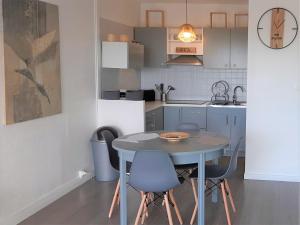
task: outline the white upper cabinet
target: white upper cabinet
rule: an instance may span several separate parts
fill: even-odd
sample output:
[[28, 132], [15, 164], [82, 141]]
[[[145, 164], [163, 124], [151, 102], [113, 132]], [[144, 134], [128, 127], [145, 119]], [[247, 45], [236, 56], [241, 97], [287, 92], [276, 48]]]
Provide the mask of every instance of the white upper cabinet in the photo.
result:
[[144, 46], [140, 44], [136, 43], [118, 42], [102, 42], [102, 67], [105, 68], [129, 69], [139, 69], [143, 68], [144, 64]]

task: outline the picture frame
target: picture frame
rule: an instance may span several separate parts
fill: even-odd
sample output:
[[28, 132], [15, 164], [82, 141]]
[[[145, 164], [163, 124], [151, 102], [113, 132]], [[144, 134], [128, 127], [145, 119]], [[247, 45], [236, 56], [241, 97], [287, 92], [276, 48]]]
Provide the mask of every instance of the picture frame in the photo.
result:
[[[226, 12], [211, 12], [210, 15], [210, 20], [211, 28], [218, 27], [222, 27], [227, 28], [228, 26], [228, 16]], [[224, 17], [224, 26], [218, 26], [214, 25], [214, 17], [218, 17], [220, 19], [222, 17]]]
[[[234, 15], [234, 26], [235, 28], [244, 27], [248, 27], [248, 13], [237, 13], [235, 14]], [[247, 17], [247, 26], [240, 26], [239, 23], [239, 18], [244, 18]]]
[[[165, 25], [165, 12], [162, 10], [146, 10], [145, 15], [146, 27], [164, 27]], [[153, 21], [153, 17], [160, 17], [160, 25], [156, 26], [158, 25], [151, 25], [151, 16]]]

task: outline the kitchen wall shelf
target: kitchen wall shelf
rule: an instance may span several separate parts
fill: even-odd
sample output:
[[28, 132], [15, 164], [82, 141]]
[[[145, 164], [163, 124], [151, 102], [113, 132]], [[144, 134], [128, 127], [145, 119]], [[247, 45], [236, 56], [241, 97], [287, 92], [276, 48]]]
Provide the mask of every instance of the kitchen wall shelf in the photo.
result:
[[[196, 55], [200, 56], [203, 55], [203, 29], [201, 28], [195, 28], [196, 36], [197, 34], [197, 39], [193, 42], [189, 43], [185, 43], [181, 41], [177, 38], [178, 32], [179, 34], [180, 28], [178, 27], [171, 27], [167, 29], [167, 54], [170, 55]], [[185, 52], [184, 53], [177, 50], [178, 48], [180, 49], [184, 48], [194, 50], [189, 53]]]

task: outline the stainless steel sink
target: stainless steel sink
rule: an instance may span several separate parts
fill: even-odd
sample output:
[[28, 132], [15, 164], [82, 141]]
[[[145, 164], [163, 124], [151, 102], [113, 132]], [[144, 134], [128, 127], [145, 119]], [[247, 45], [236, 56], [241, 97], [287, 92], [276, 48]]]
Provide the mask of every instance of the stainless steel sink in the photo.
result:
[[208, 105], [214, 106], [218, 106], [222, 107], [226, 106], [225, 107], [227, 106], [229, 107], [240, 106], [246, 106], [247, 103], [244, 101], [240, 101], [235, 103], [231, 102], [226, 102], [220, 103], [222, 102], [218, 102], [216, 103], [212, 102]]

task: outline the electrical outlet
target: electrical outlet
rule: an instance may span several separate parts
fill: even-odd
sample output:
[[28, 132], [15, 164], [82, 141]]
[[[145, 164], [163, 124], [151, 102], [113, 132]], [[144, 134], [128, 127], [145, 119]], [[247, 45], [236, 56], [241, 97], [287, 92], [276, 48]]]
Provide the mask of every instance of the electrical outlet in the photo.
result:
[[88, 172], [84, 170], [80, 170], [79, 172], [78, 170], [78, 176], [81, 180], [86, 174], [87, 176]]

